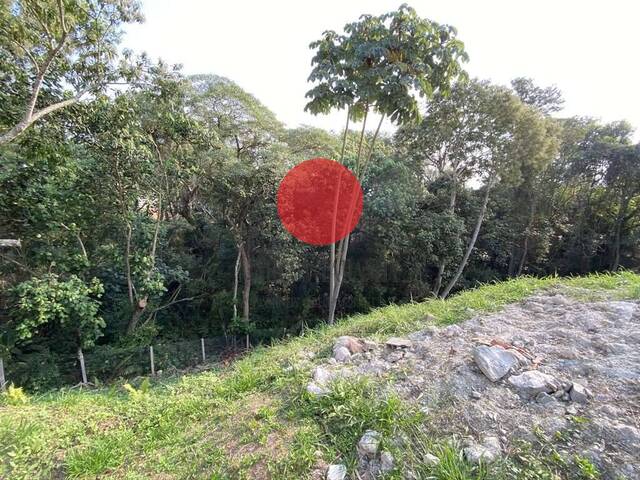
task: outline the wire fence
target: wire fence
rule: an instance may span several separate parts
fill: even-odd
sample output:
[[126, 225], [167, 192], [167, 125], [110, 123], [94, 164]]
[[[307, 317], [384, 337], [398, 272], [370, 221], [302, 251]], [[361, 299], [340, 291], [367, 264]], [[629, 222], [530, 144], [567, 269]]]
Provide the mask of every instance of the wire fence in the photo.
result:
[[228, 337], [200, 338], [174, 342], [162, 342], [147, 346], [120, 347], [110, 346], [101, 346], [83, 352], [59, 354], [45, 349], [14, 358], [0, 358], [0, 389], [4, 391], [9, 383], [32, 391], [40, 391], [85, 383], [91, 383], [95, 385], [111, 383], [117, 379], [153, 375], [165, 375], [207, 364], [216, 364], [245, 350], [251, 345], [249, 337]]

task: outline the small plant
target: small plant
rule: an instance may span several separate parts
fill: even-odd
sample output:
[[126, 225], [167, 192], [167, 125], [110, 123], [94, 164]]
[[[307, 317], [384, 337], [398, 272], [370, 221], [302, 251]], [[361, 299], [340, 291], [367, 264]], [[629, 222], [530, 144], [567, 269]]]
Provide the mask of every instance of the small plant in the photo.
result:
[[600, 473], [598, 469], [588, 458], [577, 455], [574, 458], [574, 459], [580, 473], [581, 478], [588, 480], [597, 480], [601, 478]]
[[6, 392], [2, 395], [4, 402], [8, 405], [15, 406], [19, 406], [28, 404], [30, 400], [28, 396], [21, 387], [15, 387], [12, 383], [8, 388]]
[[145, 378], [140, 385], [138, 389], [137, 389], [128, 383], [124, 383], [123, 387], [129, 394], [130, 398], [134, 400], [139, 400], [143, 399], [147, 397], [150, 390], [151, 385], [149, 379]]

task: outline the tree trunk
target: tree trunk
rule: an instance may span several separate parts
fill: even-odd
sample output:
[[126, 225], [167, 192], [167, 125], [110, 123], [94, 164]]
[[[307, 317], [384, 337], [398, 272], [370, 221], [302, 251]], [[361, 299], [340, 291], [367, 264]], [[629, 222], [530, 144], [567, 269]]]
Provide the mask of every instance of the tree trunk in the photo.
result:
[[[433, 295], [436, 297], [438, 296], [441, 288], [442, 283], [442, 279], [444, 272], [445, 268], [445, 264], [444, 260], [441, 260], [438, 266], [438, 272], [436, 277], [432, 291]], [[455, 173], [453, 177], [453, 182], [452, 189], [450, 195], [449, 208], [449, 212], [454, 215], [455, 211], [455, 207], [457, 196], [457, 181]]]
[[[134, 311], [127, 326], [126, 334], [129, 335], [133, 333], [139, 323], [141, 317], [146, 309], [149, 298], [147, 294], [142, 298], [138, 300], [135, 290], [131, 273], [130, 260], [130, 255], [132, 231], [130, 222], [128, 222], [126, 253], [125, 259], [127, 272], [127, 278], [130, 302], [134, 307]], [[155, 262], [159, 233], [160, 225], [164, 216], [164, 212], [162, 202], [162, 196], [159, 197], [157, 219], [150, 251], [151, 264], [147, 273], [147, 280], [150, 279], [152, 271], [155, 266]], [[137, 298], [137, 303], [133, 300]]]
[[148, 296], [145, 296], [137, 302], [135, 306], [135, 309], [131, 317], [127, 326], [126, 334], [130, 335], [134, 332], [137, 327], [142, 316], [146, 308], [148, 300]]
[[243, 268], [243, 319], [248, 326], [250, 316], [250, 301], [251, 279], [251, 268], [250, 261], [246, 245], [244, 242], [240, 247], [242, 270]]
[[238, 253], [236, 259], [234, 271], [233, 297], [233, 319], [237, 318], [237, 302], [239, 279], [239, 274], [241, 258], [241, 243], [238, 247]]
[[476, 242], [484, 217], [489, 198], [490, 191], [494, 183], [490, 182], [486, 189], [483, 201], [476, 223], [473, 233], [463, 258], [455, 274], [443, 292], [440, 297], [444, 300], [449, 294], [458, 281], [466, 266]]
[[529, 243], [530, 234], [534, 224], [537, 204], [535, 197], [531, 202], [530, 213], [529, 219], [525, 230], [522, 248], [522, 253], [516, 274], [516, 276], [520, 276], [522, 274], [528, 253]]
[[629, 198], [627, 197], [620, 200], [620, 203], [614, 229], [614, 237], [612, 253], [612, 259], [610, 265], [610, 270], [614, 271], [618, 270], [620, 262], [621, 238], [621, 234], [625, 216], [629, 203]]

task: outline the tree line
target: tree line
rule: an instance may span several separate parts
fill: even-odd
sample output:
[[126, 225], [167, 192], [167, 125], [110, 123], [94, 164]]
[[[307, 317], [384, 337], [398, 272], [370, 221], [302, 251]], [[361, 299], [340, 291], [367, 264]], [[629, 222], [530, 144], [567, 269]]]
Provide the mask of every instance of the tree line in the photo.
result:
[[[406, 4], [384, 16], [363, 16], [339, 33], [330, 30], [310, 46], [314, 52], [307, 109], [317, 115], [336, 109], [344, 112], [345, 124], [331, 131], [310, 127], [287, 128], [267, 107], [228, 78], [208, 74], [186, 76], [178, 68], [129, 52], [117, 53], [124, 24], [143, 20], [138, 3], [131, 1], [20, 0], [0, 5], [0, 238], [19, 241], [0, 246], [0, 356], [19, 359], [105, 345], [143, 345], [159, 338], [251, 335], [256, 341], [385, 304], [441, 296], [485, 282], [522, 275], [576, 274], [637, 267], [640, 212], [640, 147], [632, 142], [633, 128], [626, 122], [603, 123], [591, 117], [562, 117], [562, 92], [518, 77], [507, 87], [468, 77], [463, 68], [467, 56], [455, 28], [418, 17]], [[347, 165], [363, 183], [364, 211], [357, 229], [339, 243], [323, 248], [299, 243], [283, 229], [276, 211], [276, 190], [287, 171], [304, 159], [327, 157]], [[380, 132], [383, 118], [398, 126], [394, 134]]]

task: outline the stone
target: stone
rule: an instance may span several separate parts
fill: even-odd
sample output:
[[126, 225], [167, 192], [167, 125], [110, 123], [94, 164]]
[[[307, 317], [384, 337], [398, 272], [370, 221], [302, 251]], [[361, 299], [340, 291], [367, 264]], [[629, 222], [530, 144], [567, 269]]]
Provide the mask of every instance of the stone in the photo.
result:
[[376, 349], [378, 345], [375, 341], [364, 339], [362, 342], [364, 351], [368, 352]]
[[326, 480], [343, 480], [346, 478], [347, 470], [346, 466], [342, 464], [333, 464], [328, 467], [326, 474]]
[[374, 458], [377, 454], [380, 443], [380, 435], [378, 432], [371, 430], [367, 430], [362, 436], [357, 445], [357, 452], [360, 457], [369, 458]]
[[460, 326], [456, 325], [450, 325], [442, 330], [442, 334], [447, 337], [449, 337], [460, 336], [463, 332], [462, 328]]
[[380, 458], [380, 465], [382, 473], [387, 473], [393, 470], [394, 466], [394, 458], [391, 453], [387, 451], [382, 451]]
[[478, 444], [476, 443], [472, 444], [463, 450], [465, 458], [472, 464], [487, 463], [492, 463], [498, 458], [501, 452], [501, 448], [499, 438], [492, 436], [484, 437], [482, 444]]
[[338, 362], [345, 363], [350, 361], [351, 359], [351, 354], [348, 348], [343, 346], [336, 346], [338, 347], [334, 347], [333, 354], [333, 358]]
[[410, 348], [413, 346], [413, 342], [411, 340], [403, 338], [396, 337], [392, 337], [386, 341], [385, 345], [391, 348]]
[[518, 365], [518, 358], [509, 351], [496, 346], [490, 347], [484, 345], [480, 345], [474, 349], [473, 354], [474, 361], [487, 378], [493, 382], [495, 382], [499, 380], [509, 373], [512, 369]]
[[355, 337], [351, 336], [342, 336], [337, 338], [334, 344], [334, 352], [337, 347], [344, 347], [348, 349], [349, 353], [353, 354], [358, 353], [365, 351], [364, 347], [364, 343], [359, 339]]
[[580, 384], [574, 382], [569, 390], [569, 394], [571, 401], [579, 403], [587, 403], [593, 396], [591, 392], [587, 388]]
[[319, 366], [314, 369], [313, 378], [314, 382], [318, 385], [325, 386], [333, 380], [335, 375], [328, 369], [321, 366]]
[[324, 396], [328, 394], [329, 390], [321, 386], [320, 386], [313, 382], [310, 382], [307, 386], [306, 390], [310, 394], [316, 396]]
[[429, 466], [435, 466], [439, 464], [440, 463], [440, 459], [436, 456], [432, 454], [428, 453], [424, 455], [423, 460], [424, 463]]
[[470, 393], [470, 397], [473, 399], [478, 400], [482, 398], [482, 397], [481, 393], [474, 390]]
[[555, 392], [558, 388], [558, 383], [556, 379], [550, 375], [541, 372], [537, 370], [529, 370], [519, 375], [511, 376], [507, 381], [518, 390], [522, 394], [531, 397], [533, 397], [542, 392], [550, 393]]
[[545, 392], [541, 392], [535, 397], [537, 403], [543, 405], [548, 405], [552, 404], [555, 400], [554, 397]]

